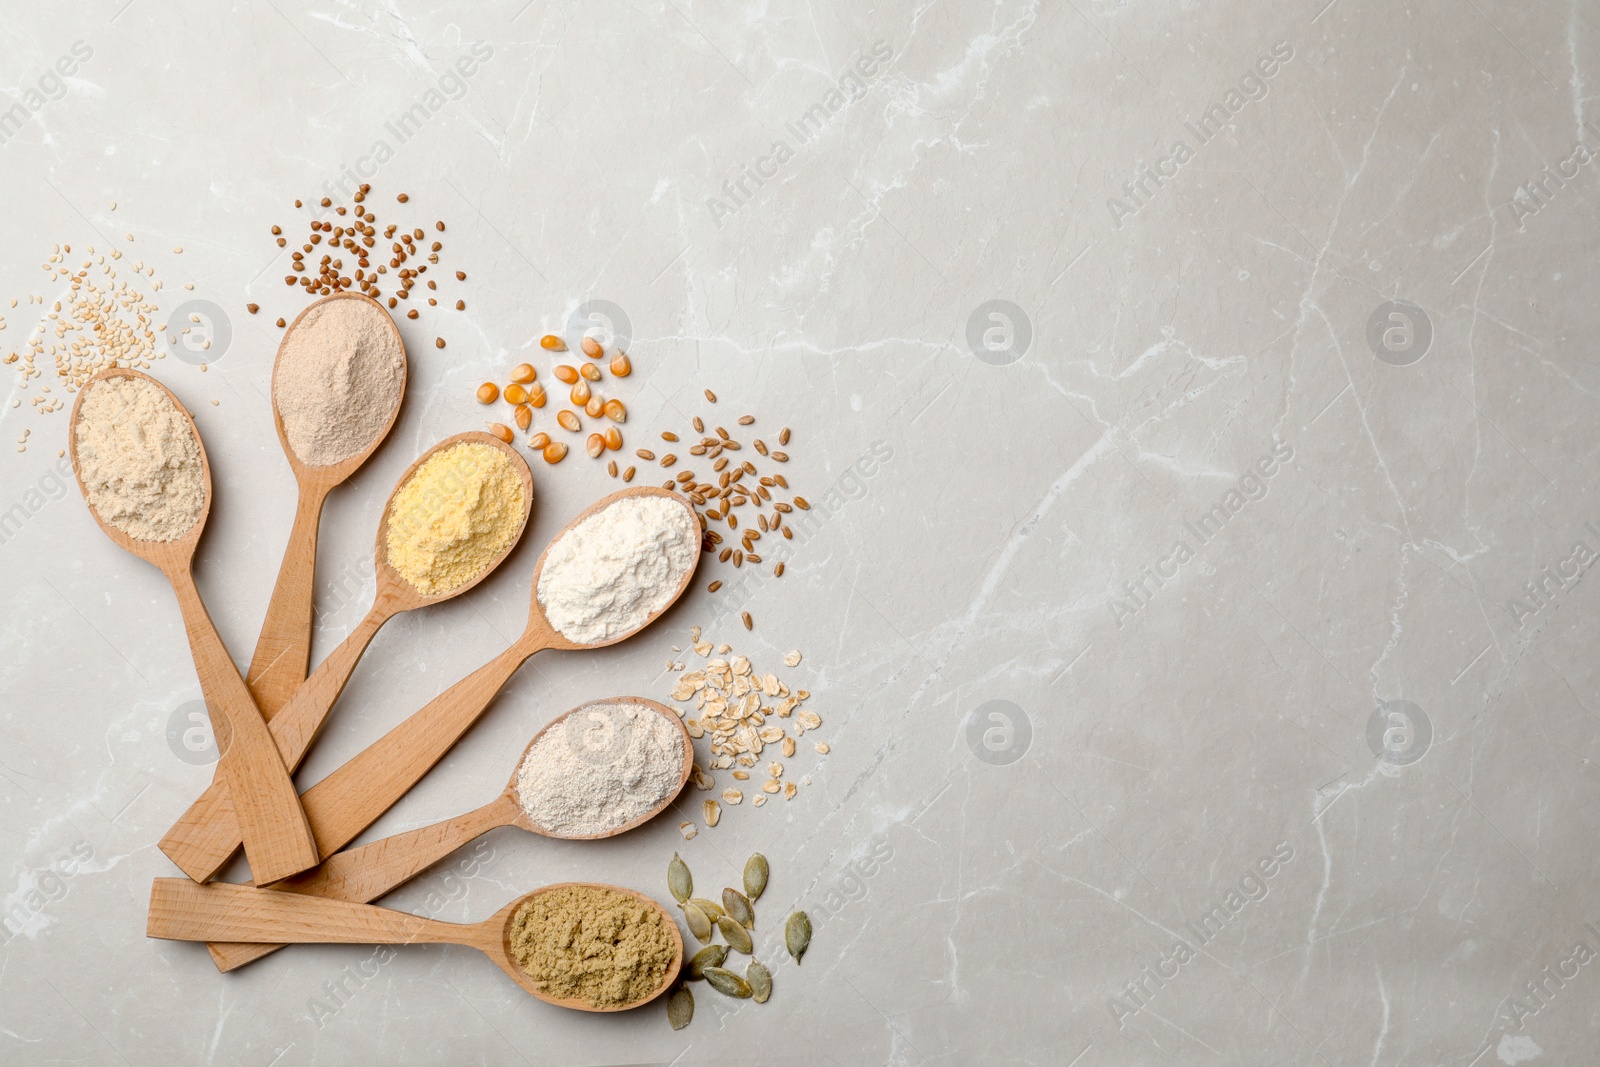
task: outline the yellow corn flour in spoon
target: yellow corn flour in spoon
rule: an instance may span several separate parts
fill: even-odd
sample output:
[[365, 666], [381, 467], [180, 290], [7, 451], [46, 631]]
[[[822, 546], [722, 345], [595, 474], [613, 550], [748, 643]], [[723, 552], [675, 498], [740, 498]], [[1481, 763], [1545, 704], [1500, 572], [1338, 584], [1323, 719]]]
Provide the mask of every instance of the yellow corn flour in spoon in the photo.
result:
[[626, 894], [592, 886], [570, 886], [537, 894], [516, 910], [510, 928], [510, 952], [521, 967], [546, 994], [559, 999], [581, 999], [597, 1009], [635, 1003], [659, 988], [673, 959], [676, 946], [659, 911]]
[[441, 450], [422, 463], [394, 497], [386, 537], [389, 564], [424, 596], [439, 596], [460, 588], [481, 574], [517, 538], [523, 519], [523, 482], [509, 458], [499, 448], [470, 441]]

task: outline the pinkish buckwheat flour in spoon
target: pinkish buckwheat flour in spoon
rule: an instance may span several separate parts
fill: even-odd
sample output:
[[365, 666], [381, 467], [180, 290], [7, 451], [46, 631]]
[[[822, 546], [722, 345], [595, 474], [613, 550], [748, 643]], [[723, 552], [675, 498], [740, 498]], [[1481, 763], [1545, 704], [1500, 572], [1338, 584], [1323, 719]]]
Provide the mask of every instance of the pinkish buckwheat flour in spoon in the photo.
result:
[[680, 501], [663, 495], [624, 496], [569, 530], [548, 549], [537, 586], [537, 598], [549, 623], [568, 640], [588, 645], [637, 630], [654, 613], [665, 607], [675, 596], [686, 574], [693, 568], [701, 548], [701, 531], [691, 510]]
[[302, 462], [313, 467], [331, 466], [361, 453], [383, 433], [401, 399], [405, 378], [405, 354], [386, 312], [378, 304], [359, 299], [333, 299], [310, 308], [285, 336], [275, 370], [273, 392], [290, 447]]

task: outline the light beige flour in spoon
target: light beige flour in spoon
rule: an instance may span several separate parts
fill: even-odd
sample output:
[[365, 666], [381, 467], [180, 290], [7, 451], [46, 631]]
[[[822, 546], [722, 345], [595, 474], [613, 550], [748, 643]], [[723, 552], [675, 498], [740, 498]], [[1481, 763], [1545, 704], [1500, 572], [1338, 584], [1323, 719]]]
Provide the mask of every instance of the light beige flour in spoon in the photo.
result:
[[136, 378], [112, 377], [91, 385], [79, 408], [75, 432], [78, 469], [88, 499], [103, 521], [133, 538], [146, 541], [173, 541], [187, 532], [198, 519], [206, 501], [202, 456], [189, 422], [158, 385]]
[[405, 374], [405, 354], [385, 310], [361, 299], [334, 299], [308, 310], [284, 340], [275, 371], [273, 393], [291, 449], [303, 463], [316, 467], [334, 465], [362, 452], [380, 436], [401, 399]]

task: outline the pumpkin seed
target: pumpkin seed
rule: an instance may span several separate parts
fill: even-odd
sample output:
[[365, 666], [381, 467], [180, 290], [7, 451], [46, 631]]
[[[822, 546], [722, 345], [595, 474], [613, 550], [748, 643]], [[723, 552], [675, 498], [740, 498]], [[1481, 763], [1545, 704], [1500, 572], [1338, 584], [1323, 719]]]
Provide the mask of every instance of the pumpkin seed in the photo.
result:
[[728, 970], [718, 967], [712, 967], [705, 970], [705, 978], [712, 988], [728, 996], [738, 998], [748, 998], [752, 996], [753, 991], [746, 979]]
[[678, 854], [675, 852], [668, 869], [668, 885], [673, 896], [681, 904], [687, 902], [692, 895], [693, 882], [690, 870]]
[[681, 905], [687, 925], [695, 938], [703, 944], [709, 942], [713, 935], [711, 920], [701, 908], [691, 901]]
[[691, 990], [681, 985], [671, 996], [667, 1005], [667, 1013], [669, 1022], [673, 1030], [680, 1030], [687, 1026], [692, 1020], [694, 1012], [694, 1002]]
[[745, 894], [752, 903], [758, 900], [766, 887], [769, 877], [769, 865], [765, 857], [759, 853], [753, 853], [744, 867], [743, 881]]
[[703, 898], [692, 898], [689, 902], [701, 910], [710, 922], [714, 923], [724, 915], [722, 908], [714, 902]]
[[722, 895], [723, 911], [731, 918], [747, 929], [754, 929], [754, 916], [753, 909], [749, 900], [745, 895], [732, 888], [724, 888]]
[[745, 955], [750, 955], [753, 951], [753, 943], [749, 932], [746, 928], [729, 916], [724, 915], [716, 924], [718, 929], [731, 948]]
[[807, 915], [802, 911], [796, 911], [789, 916], [785, 928], [786, 947], [798, 964], [809, 945], [812, 933], [811, 923]]
[[721, 967], [726, 960], [729, 950], [726, 945], [708, 945], [696, 953], [690, 960], [687, 976], [689, 980], [696, 980], [703, 979], [705, 969], [709, 967]]
[[752, 990], [752, 999], [757, 1003], [764, 1003], [770, 998], [772, 987], [772, 976], [766, 967], [758, 961], [751, 960], [747, 967], [746, 974], [746, 979]]

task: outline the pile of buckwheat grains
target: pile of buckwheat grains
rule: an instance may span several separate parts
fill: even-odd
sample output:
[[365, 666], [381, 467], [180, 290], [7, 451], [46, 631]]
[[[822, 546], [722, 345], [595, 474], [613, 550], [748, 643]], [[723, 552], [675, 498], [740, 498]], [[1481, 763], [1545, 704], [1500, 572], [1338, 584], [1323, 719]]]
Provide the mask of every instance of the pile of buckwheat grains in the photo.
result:
[[[350, 290], [360, 292], [395, 309], [419, 286], [425, 287], [428, 307], [439, 306], [439, 275], [423, 281], [430, 267], [439, 268], [446, 224], [436, 219], [428, 229], [417, 225], [405, 230], [395, 223], [382, 226], [372, 205], [370, 184], [361, 184], [348, 205], [336, 204], [331, 197], [322, 197], [312, 209], [323, 217], [310, 219], [308, 236], [291, 254], [292, 272], [284, 276], [285, 286], [298, 286], [310, 297]], [[279, 224], [270, 227], [278, 247], [287, 247], [289, 239]], [[444, 297], [458, 311], [467, 309], [465, 299]], [[453, 271], [455, 282], [465, 282], [467, 275], [463, 270]], [[414, 320], [420, 316], [417, 308], [411, 306], [404, 317]], [[409, 203], [409, 195], [401, 192], [395, 200], [401, 204]], [[447, 347], [442, 336], [434, 338], [437, 349]], [[252, 302], [246, 308], [253, 315], [261, 308]], [[287, 318], [279, 317], [276, 323], [280, 328], [287, 326]], [[390, 242], [387, 250], [380, 249], [379, 240]], [[294, 207], [303, 208], [303, 202], [295, 199]], [[335, 218], [324, 217], [330, 208]]]
[[[690, 630], [692, 652], [706, 659], [717, 653], [703, 668], [688, 671], [685, 662], [670, 661], [666, 668], [677, 675], [670, 697], [680, 704], [692, 703], [696, 717], [684, 719], [691, 738], [706, 741], [710, 754], [704, 764], [697, 758], [689, 779], [697, 788], [708, 792], [716, 787], [713, 771], [729, 770], [736, 783], [752, 781], [752, 768], [765, 776], [751, 802], [753, 808], [765, 805], [769, 797], [795, 798], [801, 785], [811, 785], [808, 775], [796, 782], [782, 761], [771, 758], [761, 767], [762, 752], [771, 746], [787, 760], [796, 756], [799, 738], [823, 725], [819, 715], [801, 706], [811, 695], [807, 689], [792, 689], [773, 673], [759, 673], [746, 656], [734, 655], [730, 645], [713, 646], [696, 626]], [[723, 806], [738, 806], [746, 799], [742, 787], [735, 785], [702, 802], [703, 819], [708, 829], [719, 824]], [[784, 657], [784, 666], [793, 669], [803, 661], [801, 653], [793, 650]], [[678, 827], [686, 840], [699, 833], [695, 823], [685, 821]], [[831, 746], [820, 740], [813, 745], [818, 755], [828, 755]], [[674, 709], [686, 717], [691, 709]]]

